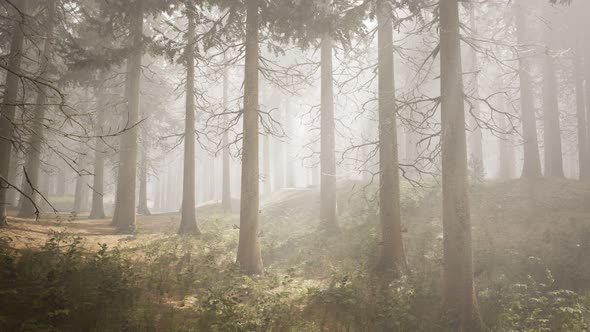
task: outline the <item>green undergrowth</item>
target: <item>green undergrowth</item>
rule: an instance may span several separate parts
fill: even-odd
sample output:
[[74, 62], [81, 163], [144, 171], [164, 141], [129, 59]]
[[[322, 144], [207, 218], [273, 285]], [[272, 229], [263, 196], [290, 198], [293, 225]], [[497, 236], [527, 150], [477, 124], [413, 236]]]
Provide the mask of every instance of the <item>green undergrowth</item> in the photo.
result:
[[[340, 188], [339, 203], [340, 233], [328, 234], [319, 231], [312, 211], [300, 207], [311, 206], [317, 197], [305, 190], [282, 193], [281, 197], [262, 206], [259, 238], [266, 272], [259, 276], [243, 276], [234, 262], [239, 230], [237, 216], [210, 206], [199, 214], [200, 237], [175, 235], [178, 219], [175, 215], [145, 220], [138, 224], [138, 234], [124, 241], [135, 245], [110, 248], [103, 243], [90, 248], [81, 245], [81, 239], [64, 232], [54, 233], [42, 249], [14, 250], [11, 238], [4, 237], [0, 243], [0, 331], [385, 331], [445, 331], [441, 322], [442, 245], [439, 221], [424, 219], [428, 209], [436, 209], [437, 191], [421, 193], [405, 186], [402, 204], [409, 272], [397, 280], [382, 280], [375, 268], [380, 247], [377, 207], [370, 188], [351, 182]], [[563, 277], [565, 271], [551, 271], [555, 257], [546, 255], [532, 256], [522, 251], [494, 246], [481, 246], [477, 241], [474, 256], [476, 264], [475, 276], [482, 319], [489, 331], [588, 331], [590, 297], [583, 287], [569, 288]], [[558, 265], [564, 269], [573, 269], [568, 265]]]

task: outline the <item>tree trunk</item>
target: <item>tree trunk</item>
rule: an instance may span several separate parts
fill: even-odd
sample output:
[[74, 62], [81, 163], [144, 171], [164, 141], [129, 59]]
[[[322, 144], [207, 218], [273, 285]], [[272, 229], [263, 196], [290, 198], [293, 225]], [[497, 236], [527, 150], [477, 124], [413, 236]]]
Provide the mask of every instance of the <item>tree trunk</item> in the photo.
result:
[[380, 266], [384, 271], [393, 276], [399, 276], [405, 269], [406, 263], [402, 239], [400, 206], [400, 193], [397, 136], [396, 105], [395, 98], [394, 75], [393, 40], [392, 8], [387, 5], [382, 5], [377, 14], [378, 30], [378, 76], [379, 128], [379, 164], [380, 176], [379, 197], [380, 219], [382, 231], [382, 249]]
[[509, 128], [506, 117], [502, 115], [500, 118], [499, 123], [500, 129], [504, 132], [508, 133], [502, 133], [499, 138], [499, 179], [506, 180], [514, 178], [514, 171], [515, 166], [514, 149], [512, 137], [513, 137], [512, 128]]
[[[284, 186], [284, 153], [282, 143], [279, 139], [274, 139], [272, 145], [273, 149], [273, 161], [272, 163], [274, 167], [273, 174], [273, 191], [281, 190]], [[276, 120], [283, 124], [283, 119]]]
[[130, 33], [132, 40], [132, 48], [127, 60], [126, 89], [125, 93], [127, 100], [127, 116], [126, 123], [128, 128], [121, 136], [119, 165], [117, 186], [114, 211], [113, 216], [112, 223], [116, 228], [118, 233], [134, 233], [136, 226], [136, 217], [135, 213], [136, 199], [135, 193], [136, 187], [137, 147], [139, 112], [140, 84], [140, 80], [142, 53], [143, 21], [143, 0], [137, 0], [137, 6], [130, 16]]
[[[520, 93], [522, 120], [524, 145], [523, 143], [524, 157], [522, 175], [523, 178], [537, 178], [542, 176], [540, 158], [538, 145], [536, 119], [532, 89], [532, 84], [530, 64], [530, 59], [525, 58], [530, 55], [525, 53], [519, 56], [519, 69]], [[529, 42], [529, 38], [526, 28], [526, 17], [527, 9], [524, 1], [520, 0], [516, 5], [517, 42], [521, 47]]]
[[245, 78], [244, 95], [242, 165], [240, 211], [240, 223], [239, 242], [237, 254], [237, 261], [242, 271], [247, 274], [259, 274], [263, 272], [263, 267], [258, 236], [259, 190], [258, 129], [259, 125], [258, 112], [258, 55], [259, 51], [258, 38], [258, 13], [259, 7], [258, 0], [247, 0], [246, 44], [245, 57]]
[[335, 131], [333, 93], [332, 41], [331, 37], [327, 31], [322, 37], [321, 46], [321, 124], [320, 133], [321, 137], [320, 166], [320, 217], [321, 227], [329, 233], [335, 233], [339, 231], [336, 213], [336, 173], [335, 150]]
[[[8, 175], [8, 179], [9, 183], [13, 184], [13, 185], [17, 183], [18, 179], [18, 172], [19, 158], [18, 151], [12, 151], [10, 162]], [[17, 195], [17, 191], [12, 188], [8, 188], [6, 193], [5, 200], [5, 206], [11, 205], [12, 207], [16, 206]], [[5, 220], [0, 218], [0, 228], [2, 224], [1, 220]]]
[[562, 150], [558, 96], [557, 97], [558, 90], [554, 60], [551, 55], [545, 54], [543, 58], [543, 110], [544, 130], [545, 176], [564, 178]]
[[148, 146], [147, 137], [145, 137], [146, 141], [143, 143], [141, 157], [141, 164], [139, 170], [139, 195], [138, 202], [137, 213], [141, 215], [152, 215], [148, 207], [147, 200], [148, 162]]
[[272, 191], [271, 184], [270, 156], [270, 134], [267, 134], [262, 137], [263, 141], [263, 168], [264, 172], [262, 182], [263, 180], [263, 195], [270, 195]]
[[288, 99], [285, 104], [286, 133], [288, 135], [289, 143], [286, 148], [286, 187], [291, 188], [296, 188], [295, 170], [294, 165], [295, 163], [293, 149], [295, 132], [293, 124], [295, 118], [292, 113], [291, 104]]
[[66, 178], [67, 166], [61, 159], [57, 162], [61, 164], [61, 166], [58, 170], [57, 181], [58, 181], [56, 191], [56, 196], [62, 197], [66, 195]]
[[[223, 148], [222, 153], [222, 207], [225, 212], [232, 212], [231, 195], [231, 188], [230, 165], [230, 152], [228, 138], [228, 130], [224, 130], [222, 137], [222, 144]], [[228, 71], [226, 70], [223, 77], [223, 106], [224, 112], [228, 112], [229, 86], [229, 82]], [[227, 121], [227, 116], [224, 116], [224, 123], [228, 122]]]
[[582, 181], [586, 181], [590, 180], [590, 162], [587, 136], [586, 117], [586, 103], [584, 93], [584, 78], [583, 74], [584, 70], [584, 65], [581, 51], [582, 53], [579, 40], [574, 55], [574, 69], [575, 81], [576, 103], [577, 134], [578, 142], [578, 157], [579, 179]]
[[[470, 118], [472, 122], [471, 131], [469, 138], [470, 163], [472, 168], [472, 175], [474, 180], [479, 181], [484, 180], [485, 174], [485, 167], [483, 158], [482, 135], [482, 131], [479, 122], [481, 111], [479, 99], [479, 68], [476, 51], [472, 47], [468, 46], [469, 50], [469, 67], [468, 71], [473, 79], [469, 82], [469, 86], [473, 89], [472, 94], [474, 99], [471, 111], [472, 115]], [[472, 2], [467, 4], [468, 10], [469, 10], [471, 31], [474, 36], [477, 37], [477, 29], [474, 3]]]
[[440, 5], [440, 24], [441, 110], [442, 181], [443, 189], [443, 249], [444, 253], [443, 266], [444, 277], [443, 290], [444, 321], [449, 323], [452, 331], [481, 331], [481, 324], [474, 287], [472, 264], [472, 247], [468, 185], [465, 121], [459, 27], [458, 0], [441, 0]]
[[[8, 67], [10, 71], [6, 75], [3, 104], [0, 108], [1, 117], [0, 118], [0, 176], [9, 181], [9, 169], [11, 164], [12, 152], [12, 137], [14, 132], [14, 128], [12, 124], [15, 116], [16, 104], [18, 96], [18, 91], [19, 77], [15, 74], [20, 72], [24, 36], [23, 29], [24, 19], [21, 15], [15, 22], [12, 31], [12, 36], [8, 61]], [[6, 211], [6, 207], [9, 203], [7, 196], [9, 185], [0, 179], [0, 227], [7, 225]], [[26, 4], [26, 0], [22, 0], [14, 3], [21, 12], [25, 12]], [[16, 17], [20, 14], [15, 12], [12, 14]]]
[[212, 154], [208, 154], [207, 156], [206, 154], [208, 165], [208, 167], [209, 171], [205, 173], [206, 178], [208, 181], [208, 191], [207, 200], [210, 201], [215, 201], [216, 194], [215, 189], [216, 170], [215, 163], [215, 156]]
[[196, 180], [195, 171], [195, 118], [194, 73], [194, 49], [196, 41], [195, 30], [196, 30], [194, 13], [195, 9], [193, 3], [187, 1], [188, 33], [188, 42], [185, 50], [187, 75], [186, 90], [185, 128], [184, 147], [183, 189], [181, 211], [181, 220], [178, 234], [191, 234], [195, 235], [200, 234], [196, 219], [196, 211], [195, 184]]
[[79, 215], [80, 213], [84, 212], [85, 202], [86, 194], [85, 196], [86, 184], [84, 178], [82, 175], [78, 175], [76, 181], [74, 200], [74, 203], [72, 211], [75, 215]]
[[[104, 205], [104, 167], [105, 149], [106, 147], [102, 137], [95, 137], [93, 170], [92, 203], [89, 219], [101, 219], [105, 218]], [[95, 95], [97, 107], [97, 114], [95, 126], [95, 134], [98, 136], [103, 134], [103, 128], [105, 121], [105, 113], [106, 111], [105, 102], [106, 97], [104, 93], [104, 88], [101, 86], [95, 90]], [[104, 84], [104, 76], [101, 72], [99, 84]]]
[[[44, 85], [39, 85], [34, 110], [29, 146], [25, 168], [28, 180], [22, 190], [32, 199], [21, 197], [21, 208], [17, 216], [24, 218], [30, 218], [35, 216], [36, 208], [36, 190], [38, 190], [41, 161], [41, 156], [42, 144], [44, 137], [44, 126], [47, 97], [47, 87]], [[43, 81], [48, 81], [48, 75], [51, 70], [51, 65], [49, 60], [53, 51], [53, 32], [56, 4], [56, 0], [49, 0], [47, 4], [46, 26], [45, 30], [46, 34], [46, 38], [43, 51], [40, 57], [40, 64], [41, 76]]]

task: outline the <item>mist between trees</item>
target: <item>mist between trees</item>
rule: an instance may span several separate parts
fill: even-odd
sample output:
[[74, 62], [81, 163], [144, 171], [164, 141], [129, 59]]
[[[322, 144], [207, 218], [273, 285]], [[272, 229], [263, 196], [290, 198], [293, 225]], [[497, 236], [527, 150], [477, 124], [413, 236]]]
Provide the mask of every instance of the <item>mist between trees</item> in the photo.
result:
[[[0, 263], [0, 293], [12, 294], [0, 302], [0, 330], [275, 331], [588, 331], [589, 304], [590, 164], [590, 40], [587, 1], [511, 0], [208, 0], [1, 0], [0, 5]], [[104, 290], [114, 286], [126, 299]], [[32, 300], [44, 289], [50, 290], [39, 300]], [[82, 298], [80, 289], [93, 290]]]

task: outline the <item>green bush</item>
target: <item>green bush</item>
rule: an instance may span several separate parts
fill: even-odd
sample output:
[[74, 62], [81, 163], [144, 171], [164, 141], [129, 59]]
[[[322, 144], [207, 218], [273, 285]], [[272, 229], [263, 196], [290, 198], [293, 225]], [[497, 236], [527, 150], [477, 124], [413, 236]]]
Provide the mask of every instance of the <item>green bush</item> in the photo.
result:
[[558, 332], [587, 331], [589, 326], [586, 318], [589, 313], [587, 299], [570, 290], [556, 289], [552, 288], [553, 280], [551, 273], [547, 271], [546, 281], [539, 282], [530, 277], [523, 283], [511, 283], [502, 277], [499, 282], [480, 293], [480, 301], [482, 308], [482, 312], [487, 320], [488, 326], [494, 327], [494, 331], [522, 331], [526, 332], [549, 331]]
[[27, 250], [19, 253], [14, 252], [9, 246], [10, 239], [4, 239], [0, 244], [0, 306], [0, 331], [46, 331], [79, 330], [110, 331], [118, 329], [126, 324], [126, 320], [140, 291], [134, 286], [135, 274], [130, 262], [123, 259], [117, 250], [108, 251], [106, 245], [101, 245], [95, 254], [84, 254], [79, 247], [80, 238], [55, 234], [40, 251]]

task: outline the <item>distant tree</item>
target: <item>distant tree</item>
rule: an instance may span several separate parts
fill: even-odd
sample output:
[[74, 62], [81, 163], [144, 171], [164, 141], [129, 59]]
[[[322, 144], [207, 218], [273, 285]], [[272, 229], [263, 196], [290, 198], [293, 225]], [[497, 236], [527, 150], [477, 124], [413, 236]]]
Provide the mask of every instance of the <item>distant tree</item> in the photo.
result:
[[194, 99], [195, 89], [194, 79], [196, 35], [195, 7], [192, 1], [187, 1], [185, 9], [188, 21], [187, 43], [185, 47], [186, 75], [186, 83], [185, 92], [186, 96], [185, 113], [184, 148], [183, 193], [179, 234], [200, 234], [196, 221], [195, 176], [195, 103]]
[[556, 21], [552, 18], [553, 14], [549, 10], [549, 5], [545, 4], [543, 13], [549, 25], [543, 32], [544, 40], [546, 47], [545, 53], [543, 57], [543, 103], [544, 143], [545, 147], [544, 152], [545, 172], [545, 176], [550, 177], [564, 177], [560, 120], [559, 103], [558, 99], [559, 89], [557, 78], [555, 59], [556, 43], [557, 33], [554, 24]]
[[537, 128], [536, 121], [531, 73], [530, 47], [528, 45], [530, 33], [527, 29], [528, 0], [518, 0], [513, 4], [516, 16], [517, 41], [522, 51], [519, 57], [520, 100], [521, 102], [521, 118], [523, 129], [523, 133], [524, 145], [523, 143], [524, 159], [522, 174], [522, 178], [537, 178], [542, 176], [537, 134]]
[[105, 75], [103, 70], [99, 72], [97, 85], [94, 89], [97, 116], [96, 114], [94, 125], [95, 140], [93, 149], [94, 151], [93, 172], [92, 195], [92, 199], [91, 210], [89, 215], [89, 219], [101, 219], [105, 217], [104, 204], [104, 169], [105, 151], [106, 145], [103, 136], [103, 127], [106, 121], [106, 104], [105, 100], [107, 97], [105, 94]]
[[[228, 133], [227, 129], [223, 131], [222, 138], [222, 144], [223, 148], [222, 153], [222, 204], [224, 211], [228, 212], [232, 212], [231, 191], [230, 160], [230, 155]], [[223, 78], [223, 107], [224, 111], [228, 111], [229, 87], [229, 78], [228, 69], [224, 71]], [[227, 121], [227, 117], [228, 116], [224, 117], [225, 122]]]
[[[48, 89], [47, 85], [40, 85], [38, 88], [32, 119], [30, 139], [26, 156], [25, 173], [22, 189], [29, 197], [21, 195], [21, 205], [18, 216], [22, 218], [29, 218], [34, 217], [37, 210], [35, 203], [38, 191], [41, 162], [42, 145], [44, 138], [44, 123], [46, 120], [46, 115], [48, 95]], [[54, 28], [56, 24], [56, 0], [48, 0], [45, 5], [44, 15], [45, 21], [44, 26], [45, 36], [44, 47], [39, 59], [40, 76], [44, 82], [50, 82], [54, 73], [54, 65], [52, 61], [54, 46]]]
[[7, 72], [4, 84], [5, 88], [2, 103], [0, 106], [0, 136], [0, 209], [0, 227], [7, 225], [6, 219], [7, 195], [9, 186], [8, 181], [11, 162], [14, 159], [12, 149], [12, 137], [15, 129], [13, 125], [19, 88], [19, 79], [18, 74], [21, 69], [21, 65], [24, 40], [24, 28], [27, 0], [12, 2], [16, 7], [10, 10], [11, 15], [14, 19], [11, 34], [10, 52], [8, 56]]

